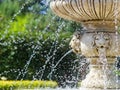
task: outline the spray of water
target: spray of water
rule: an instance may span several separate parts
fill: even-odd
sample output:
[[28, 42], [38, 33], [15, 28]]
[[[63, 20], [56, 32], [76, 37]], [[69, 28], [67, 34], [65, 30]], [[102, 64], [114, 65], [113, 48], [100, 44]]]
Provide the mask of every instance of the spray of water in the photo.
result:
[[[45, 68], [46, 70], [46, 66], [52, 58], [52, 60], [53, 60], [51, 68], [51, 70], [56, 67], [57, 67], [57, 66], [67, 54], [62, 57], [55, 66], [54, 63], [54, 56], [59, 48], [63, 46], [57, 47], [57, 46], [59, 34], [60, 30], [64, 27], [64, 21], [58, 28], [55, 33], [56, 33], [55, 36], [55, 40], [53, 41], [56, 41], [52, 43], [51, 49], [50, 49], [48, 54], [46, 56], [46, 60], [45, 64], [41, 67], [40, 67], [39, 71], [37, 71], [33, 77], [33, 80], [36, 80], [36, 77], [40, 74], [41, 74], [40, 79], [41, 80], [44, 74]], [[38, 46], [35, 46], [33, 51], [29, 59], [26, 63], [22, 70], [17, 71], [19, 72], [19, 73], [16, 78], [16, 80], [20, 79], [23, 80], [28, 71], [27, 71], [30, 64], [35, 55], [36, 55], [36, 51], [35, 51]], [[9, 24], [6, 28], [6, 32], [5, 32], [7, 35], [7, 32], [10, 26], [10, 23], [13, 23], [14, 19], [18, 16], [25, 7], [27, 4], [32, 2], [32, 0], [28, 0], [24, 2], [24, 3], [21, 7], [19, 11], [15, 14], [14, 14], [12, 18], [9, 22]], [[43, 31], [46, 31], [47, 29], [48, 26], [49, 28], [52, 22], [55, 18], [57, 16], [55, 16], [51, 19], [51, 23], [50, 21], [49, 23]], [[42, 39], [45, 32], [42, 32], [42, 35], [40, 36]], [[54, 54], [50, 55], [52, 51], [52, 53]], [[46, 41], [42, 42], [41, 44], [45, 42]], [[54, 48], [54, 52], [53, 50]]]
[[30, 57], [29, 59], [22, 70], [21, 69], [21, 73], [20, 71], [16, 79], [17, 81], [22, 74], [22, 78], [23, 80], [27, 72], [27, 70], [31, 61], [35, 55], [36, 54], [35, 51], [36, 50], [38, 46], [36, 46], [33, 51], [33, 52]]

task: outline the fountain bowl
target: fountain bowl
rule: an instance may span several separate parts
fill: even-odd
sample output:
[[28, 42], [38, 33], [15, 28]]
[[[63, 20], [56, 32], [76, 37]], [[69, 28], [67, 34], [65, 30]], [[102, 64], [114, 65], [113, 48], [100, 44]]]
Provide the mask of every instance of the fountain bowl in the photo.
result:
[[71, 20], [83, 23], [85, 25], [92, 24], [92, 26], [101, 27], [101, 23], [102, 24], [106, 27], [107, 26], [109, 26], [109, 28], [114, 28], [115, 24], [115, 19], [116, 17], [119, 23], [120, 17], [120, 0], [116, 1], [118, 2], [116, 4], [115, 0], [53, 0], [52, 2], [51, 0], [50, 6], [54, 13], [59, 16], [65, 19]]

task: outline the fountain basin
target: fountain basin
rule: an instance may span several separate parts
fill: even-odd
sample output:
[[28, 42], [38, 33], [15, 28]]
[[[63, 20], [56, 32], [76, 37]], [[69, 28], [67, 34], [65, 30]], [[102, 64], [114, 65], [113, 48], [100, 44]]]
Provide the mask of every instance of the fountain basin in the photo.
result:
[[110, 29], [114, 28], [115, 24], [114, 20], [117, 15], [118, 22], [120, 19], [120, 0], [117, 1], [117, 5], [115, 2], [115, 0], [53, 0], [52, 2], [51, 0], [50, 6], [54, 13], [59, 16], [66, 19], [75, 21], [83, 23], [84, 25], [88, 27], [88, 23], [89, 24], [95, 27], [100, 27], [101, 25], [105, 26], [109, 26], [109, 30]]

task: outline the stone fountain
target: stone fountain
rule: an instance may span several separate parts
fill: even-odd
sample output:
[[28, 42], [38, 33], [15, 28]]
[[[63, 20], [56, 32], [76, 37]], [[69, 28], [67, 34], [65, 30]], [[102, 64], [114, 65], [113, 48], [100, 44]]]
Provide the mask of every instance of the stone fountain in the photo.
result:
[[85, 33], [78, 32], [74, 34], [70, 44], [72, 48], [75, 53], [84, 55], [89, 61], [90, 63], [90, 71], [86, 77], [81, 83], [81, 87], [90, 88], [100, 88], [109, 89], [120, 88], [120, 84], [117, 79], [117, 82], [115, 73], [113, 73], [113, 66], [115, 65], [116, 57], [120, 55], [120, 46], [119, 48], [120, 42], [120, 36], [118, 32], [118, 27], [120, 23], [120, 0], [52, 0], [50, 4], [50, 6], [54, 13], [59, 16], [66, 19], [71, 20], [78, 22], [80, 22], [83, 26], [84, 27], [82, 32], [84, 32]]

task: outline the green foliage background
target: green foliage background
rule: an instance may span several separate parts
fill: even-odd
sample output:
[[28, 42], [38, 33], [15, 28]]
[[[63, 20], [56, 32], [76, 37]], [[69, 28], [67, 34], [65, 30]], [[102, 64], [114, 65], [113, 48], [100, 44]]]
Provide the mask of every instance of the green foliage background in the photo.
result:
[[[52, 11], [48, 8], [47, 12], [46, 14], [42, 14], [38, 13], [41, 8], [43, 8], [43, 6], [38, 7], [38, 1], [40, 0], [28, 0], [28, 3], [25, 4], [26, 0], [5, 0], [0, 2], [0, 53], [0, 76], [4, 76], [6, 77], [10, 80], [39, 80], [39, 79], [46, 80], [54, 80], [60, 82], [62, 77], [62, 81], [63, 80], [67, 79], [63, 76], [65, 75], [70, 76], [75, 76], [76, 78], [76, 73], [79, 71], [76, 69], [72, 70], [75, 65], [74, 60], [76, 59], [76, 55], [72, 53], [67, 55], [58, 65], [55, 69], [54, 67], [54, 72], [50, 75], [49, 75], [53, 68], [61, 58], [64, 54], [70, 50], [69, 46], [69, 42], [73, 32], [77, 30], [81, 29], [81, 25], [74, 22], [64, 20], [54, 15]], [[31, 7], [32, 5], [33, 10], [31, 11], [27, 8]], [[39, 71], [42, 70], [44, 71]]]

